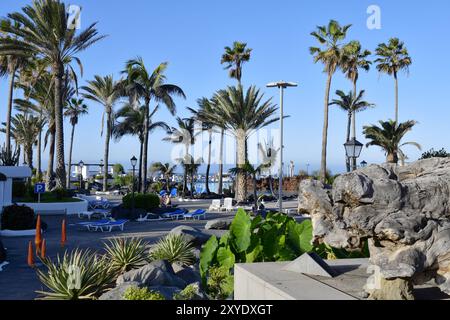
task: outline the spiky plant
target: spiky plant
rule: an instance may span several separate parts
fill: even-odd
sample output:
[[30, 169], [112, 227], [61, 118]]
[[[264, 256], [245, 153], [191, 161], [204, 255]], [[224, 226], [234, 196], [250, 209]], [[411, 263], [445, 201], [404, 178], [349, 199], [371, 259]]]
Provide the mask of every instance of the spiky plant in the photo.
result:
[[45, 271], [38, 269], [37, 274], [39, 279], [43, 285], [49, 291], [36, 291], [43, 296], [39, 299], [52, 300], [93, 300], [97, 298], [110, 287], [114, 279], [109, 264], [105, 258], [97, 255], [88, 250], [85, 251], [77, 249], [69, 253], [67, 251], [62, 258], [58, 256], [55, 262], [48, 258], [43, 259], [42, 262], [48, 270]]
[[183, 235], [169, 234], [160, 240], [150, 251], [150, 256], [151, 260], [166, 260], [171, 263], [178, 263], [184, 265], [192, 265], [196, 259], [193, 250], [193, 246]]
[[108, 260], [113, 271], [118, 275], [131, 270], [139, 268], [143, 266], [147, 263], [147, 256], [146, 249], [147, 243], [140, 239], [135, 238], [127, 239], [120, 238], [116, 238], [111, 240], [105, 244], [106, 256]]

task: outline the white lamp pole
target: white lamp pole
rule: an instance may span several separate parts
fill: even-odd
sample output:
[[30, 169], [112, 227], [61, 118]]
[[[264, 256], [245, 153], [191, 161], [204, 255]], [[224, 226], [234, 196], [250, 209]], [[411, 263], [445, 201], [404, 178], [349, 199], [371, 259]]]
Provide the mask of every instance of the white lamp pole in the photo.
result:
[[283, 214], [283, 171], [284, 161], [283, 157], [284, 143], [284, 112], [284, 89], [288, 87], [297, 87], [298, 85], [296, 83], [281, 81], [279, 82], [271, 83], [267, 84], [267, 88], [272, 88], [276, 87], [280, 89], [280, 156], [279, 179], [279, 197], [278, 202], [279, 208], [279, 212]]

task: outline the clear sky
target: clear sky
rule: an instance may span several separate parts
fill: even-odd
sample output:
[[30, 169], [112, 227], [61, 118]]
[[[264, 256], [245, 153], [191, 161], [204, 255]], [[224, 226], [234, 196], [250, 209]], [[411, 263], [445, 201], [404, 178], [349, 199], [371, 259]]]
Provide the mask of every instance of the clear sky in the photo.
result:
[[[186, 106], [195, 107], [197, 99], [204, 96], [209, 97], [217, 90], [234, 83], [220, 64], [223, 48], [236, 40], [246, 42], [253, 51], [251, 62], [243, 67], [243, 84], [260, 86], [277, 103], [278, 92], [264, 87], [266, 83], [283, 79], [298, 82], [300, 86], [286, 92], [285, 105], [286, 113], [292, 116], [286, 122], [285, 131], [286, 161], [294, 160], [298, 168], [305, 168], [308, 162], [312, 171], [318, 168], [320, 163], [324, 92], [326, 77], [322, 72], [322, 65], [314, 64], [307, 48], [317, 43], [310, 35], [317, 25], [323, 25], [333, 18], [344, 24], [353, 24], [347, 40], [359, 40], [365, 48], [373, 52], [379, 42], [385, 42], [391, 37], [398, 37], [405, 42], [413, 61], [409, 76], [402, 74], [400, 78], [400, 121], [412, 119], [419, 121], [419, 125], [407, 136], [407, 140], [420, 142], [424, 149], [445, 147], [449, 151], [448, 126], [450, 110], [448, 101], [450, 65], [445, 57], [450, 50], [448, 38], [450, 4], [448, 0], [415, 1], [399, 0], [394, 1], [382, 0], [311, 1], [299, 0], [271, 1], [262, 0], [254, 1], [171, 0], [165, 1], [141, 0], [116, 1], [104, 0], [77, 0], [72, 3], [82, 6], [82, 29], [97, 20], [99, 32], [109, 36], [80, 55], [85, 71], [82, 82], [96, 75], [114, 74], [118, 78], [126, 60], [141, 55], [150, 69], [165, 61], [169, 62], [168, 81], [182, 87], [187, 96], [187, 100], [176, 99], [179, 116], [187, 116]], [[379, 75], [373, 67], [370, 72], [361, 74], [358, 87], [366, 90], [366, 99], [378, 106], [358, 115], [358, 140], [365, 142], [361, 134], [362, 126], [394, 117], [394, 81], [387, 75]], [[76, 134], [74, 161], [100, 161], [103, 151], [103, 140], [100, 136], [102, 107], [89, 102], [90, 114], [81, 119]], [[346, 114], [335, 107], [331, 107], [329, 137], [329, 166], [335, 173], [344, 169], [344, 148], [346, 125]], [[138, 153], [138, 142], [131, 136], [111, 145], [111, 162], [121, 162], [127, 166], [132, 155]], [[164, 133], [156, 132], [150, 138], [150, 161], [169, 160], [172, 146], [162, 140]], [[369, 30], [366, 25], [368, 5], [377, 4], [381, 9], [381, 30]], [[31, 1], [17, 0], [0, 0], [0, 17], [17, 10]], [[384, 153], [374, 147], [364, 150], [361, 158], [371, 163], [384, 161]], [[0, 121], [4, 121], [7, 96], [7, 80], [0, 79]], [[351, 91], [351, 83], [338, 72], [333, 82], [332, 93], [338, 89]], [[162, 107], [156, 118], [175, 125], [174, 118]], [[422, 154], [412, 147], [406, 147], [405, 151], [413, 161]], [[70, 131], [66, 124], [66, 140]]]

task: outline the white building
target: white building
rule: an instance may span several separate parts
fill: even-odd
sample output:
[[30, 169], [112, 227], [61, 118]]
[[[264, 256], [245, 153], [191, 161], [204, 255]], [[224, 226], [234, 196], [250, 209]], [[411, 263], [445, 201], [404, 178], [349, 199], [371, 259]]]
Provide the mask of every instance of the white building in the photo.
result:
[[31, 177], [32, 173], [31, 169], [25, 166], [23, 167], [10, 167], [0, 166], [0, 213], [3, 208], [12, 204], [12, 195], [13, 179], [22, 179]]

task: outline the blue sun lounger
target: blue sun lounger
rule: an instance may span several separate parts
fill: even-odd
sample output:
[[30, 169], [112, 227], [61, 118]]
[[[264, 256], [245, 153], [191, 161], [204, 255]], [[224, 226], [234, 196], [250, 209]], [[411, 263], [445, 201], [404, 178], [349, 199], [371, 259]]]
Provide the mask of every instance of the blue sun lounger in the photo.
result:
[[198, 219], [199, 220], [206, 217], [206, 210], [202, 209], [199, 209], [191, 213], [188, 213], [184, 214], [184, 219], [186, 220], [190, 219], [194, 220]]
[[188, 212], [185, 210], [181, 209], [177, 209], [177, 210], [163, 214], [162, 216], [167, 219], [177, 220], [181, 218], [184, 218], [184, 215]]
[[112, 221], [112, 219], [105, 223], [92, 223], [88, 225], [87, 226], [87, 227], [89, 231], [93, 231], [110, 232], [115, 228], [119, 229], [123, 232], [125, 224], [130, 220], [121, 219], [123, 220]]

